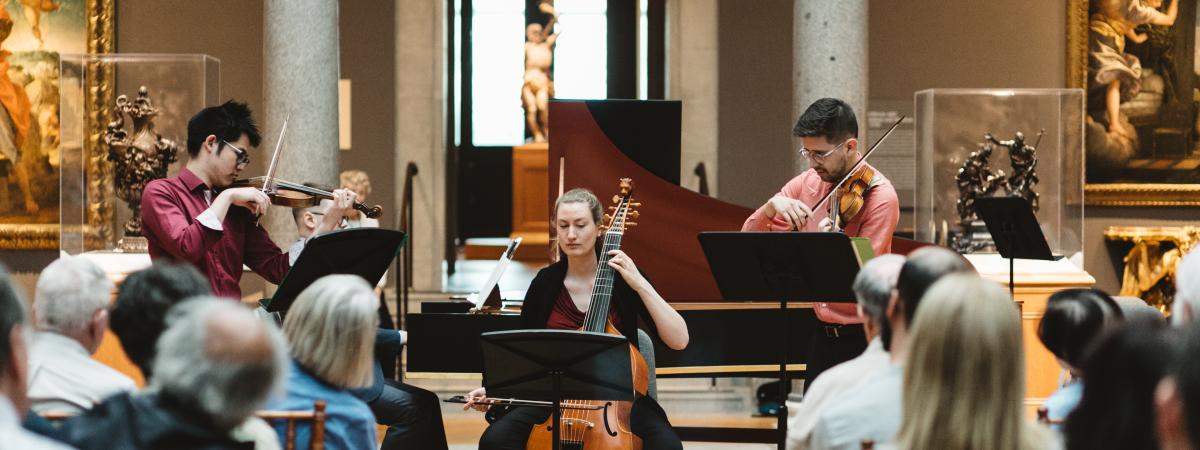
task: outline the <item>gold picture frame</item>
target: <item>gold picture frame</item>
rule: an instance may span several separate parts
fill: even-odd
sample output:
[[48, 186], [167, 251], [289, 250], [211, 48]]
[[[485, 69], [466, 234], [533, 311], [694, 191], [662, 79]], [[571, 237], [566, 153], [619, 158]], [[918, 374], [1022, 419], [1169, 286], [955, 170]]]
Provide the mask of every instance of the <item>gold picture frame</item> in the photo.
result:
[[[1200, 184], [1134, 183], [1085, 183], [1085, 204], [1091, 206], [1200, 206]], [[1066, 36], [1067, 40], [1066, 87], [1086, 89], [1088, 73], [1088, 23], [1089, 0], [1067, 0], [1067, 17]]]
[[[98, 66], [88, 67], [90, 84], [85, 87], [87, 94], [87, 122], [88, 135], [86, 139], [87, 160], [86, 165], [88, 197], [94, 199], [104, 199], [100, 193], [110, 191], [111, 180], [105, 154], [99, 144], [104, 124], [107, 120], [105, 107], [112, 98], [114, 79], [111, 69]], [[111, 53], [115, 51], [115, 0], [81, 0], [85, 11], [85, 25], [86, 52], [90, 54]], [[60, 225], [56, 223], [23, 224], [19, 223], [0, 223], [0, 250], [43, 250], [58, 249], [60, 240]], [[107, 201], [101, 200], [89, 204], [85, 213], [87, 222], [94, 225], [85, 230], [85, 239], [103, 241], [111, 236], [112, 207]]]

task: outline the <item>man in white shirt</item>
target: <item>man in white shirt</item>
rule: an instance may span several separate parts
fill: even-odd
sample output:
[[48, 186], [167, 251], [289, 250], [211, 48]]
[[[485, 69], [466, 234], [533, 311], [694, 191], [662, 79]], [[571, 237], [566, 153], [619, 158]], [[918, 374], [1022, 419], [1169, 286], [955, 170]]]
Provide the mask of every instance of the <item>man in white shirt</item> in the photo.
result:
[[99, 346], [109, 326], [108, 306], [113, 286], [101, 269], [93, 263], [81, 257], [63, 256], [44, 269], [38, 280], [33, 308], [38, 330], [30, 340], [28, 394], [34, 412], [56, 411], [76, 413], [88, 409], [109, 395], [124, 391], [134, 390], [136, 386], [130, 378], [90, 357]]
[[973, 267], [960, 255], [942, 247], [929, 246], [911, 252], [901, 269], [886, 310], [890, 335], [884, 332], [883, 347], [890, 352], [890, 363], [862, 384], [856, 391], [840, 399], [820, 414], [812, 432], [810, 449], [825, 449], [859, 450], [864, 438], [879, 443], [891, 442], [900, 428], [903, 372], [902, 368], [907, 348], [907, 334], [925, 291], [943, 276], [959, 272], [974, 272]]
[[23, 429], [21, 422], [27, 410], [28, 402], [26, 395], [27, 364], [24, 325], [24, 303], [12, 286], [7, 271], [0, 264], [0, 447], [7, 449], [40, 450], [68, 450], [70, 448]]
[[856, 295], [859, 317], [862, 318], [868, 345], [865, 351], [857, 357], [829, 369], [821, 374], [806, 391], [799, 405], [788, 410], [793, 412], [788, 428], [787, 449], [792, 450], [809, 449], [813, 428], [821, 412], [833, 405], [889, 365], [889, 356], [882, 343], [881, 335], [887, 319], [886, 310], [900, 270], [905, 261], [905, 257], [894, 254], [884, 254], [869, 260], [862, 268], [856, 277], [852, 287]]

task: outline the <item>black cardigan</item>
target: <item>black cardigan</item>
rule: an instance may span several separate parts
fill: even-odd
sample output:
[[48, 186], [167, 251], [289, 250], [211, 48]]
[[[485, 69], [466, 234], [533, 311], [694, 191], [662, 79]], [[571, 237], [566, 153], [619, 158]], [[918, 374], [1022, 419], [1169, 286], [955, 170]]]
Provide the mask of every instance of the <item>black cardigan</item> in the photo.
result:
[[[548, 321], [556, 301], [563, 287], [568, 265], [565, 258], [544, 268], [539, 271], [529, 286], [522, 306], [521, 323], [523, 329], [544, 329]], [[638, 344], [637, 330], [639, 317], [643, 320], [649, 333], [654, 336], [657, 330], [641, 298], [614, 269], [614, 282], [610, 308], [615, 307], [621, 323], [620, 331], [634, 346]]]

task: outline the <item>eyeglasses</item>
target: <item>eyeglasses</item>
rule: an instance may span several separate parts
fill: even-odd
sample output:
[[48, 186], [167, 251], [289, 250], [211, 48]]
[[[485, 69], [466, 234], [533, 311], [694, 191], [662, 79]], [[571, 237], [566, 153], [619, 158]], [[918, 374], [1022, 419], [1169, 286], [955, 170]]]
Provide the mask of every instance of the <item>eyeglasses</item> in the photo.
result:
[[802, 147], [799, 151], [800, 155], [806, 158], [817, 160], [823, 160], [827, 158], [836, 151], [848, 143], [849, 139], [828, 150], [822, 151], [816, 151]]
[[232, 144], [225, 140], [222, 140], [223, 143], [233, 149], [237, 157], [237, 165], [246, 165], [250, 162], [250, 158], [247, 151], [236, 146]]

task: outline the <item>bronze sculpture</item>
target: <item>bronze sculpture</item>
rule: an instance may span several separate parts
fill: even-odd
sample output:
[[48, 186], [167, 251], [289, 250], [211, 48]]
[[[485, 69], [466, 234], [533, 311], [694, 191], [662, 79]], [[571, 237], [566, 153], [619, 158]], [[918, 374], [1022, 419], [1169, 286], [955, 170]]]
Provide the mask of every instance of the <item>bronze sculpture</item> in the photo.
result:
[[[956, 204], [961, 231], [950, 239], [951, 247], [961, 253], [969, 253], [994, 250], [994, 244], [983, 223], [978, 219], [975, 209], [975, 199], [993, 196], [1002, 188], [1008, 196], [1022, 197], [1028, 201], [1035, 213], [1039, 208], [1039, 194], [1033, 190], [1038, 181], [1036, 170], [1037, 163], [1036, 148], [1045, 131], [1041, 130], [1038, 135], [1038, 142], [1031, 146], [1025, 144], [1025, 135], [1018, 131], [1012, 140], [997, 140], [990, 132], [984, 133], [984, 142], [980, 143], [977, 151], [970, 153], [959, 169], [955, 178], [960, 193]], [[1012, 175], [1005, 175], [1002, 170], [991, 171], [989, 160], [996, 146], [1007, 148], [1012, 171]]]
[[[108, 160], [114, 163], [115, 184], [117, 196], [128, 204], [132, 214], [124, 226], [124, 237], [120, 244], [121, 250], [136, 251], [145, 251], [145, 241], [142, 237], [142, 223], [140, 217], [141, 196], [146, 184], [155, 179], [165, 178], [170, 164], [177, 161], [178, 145], [173, 141], [155, 133], [153, 119], [160, 113], [160, 109], [153, 106], [148, 95], [148, 89], [141, 85], [136, 99], [132, 101], [125, 95], [118, 96], [113, 113], [115, 119], [107, 124], [104, 141], [109, 147]], [[132, 136], [124, 130], [126, 115], [133, 123]]]

